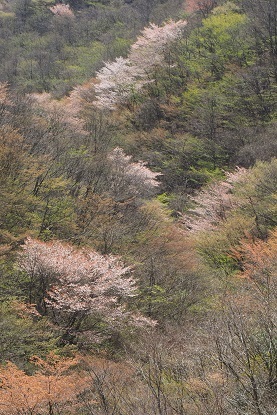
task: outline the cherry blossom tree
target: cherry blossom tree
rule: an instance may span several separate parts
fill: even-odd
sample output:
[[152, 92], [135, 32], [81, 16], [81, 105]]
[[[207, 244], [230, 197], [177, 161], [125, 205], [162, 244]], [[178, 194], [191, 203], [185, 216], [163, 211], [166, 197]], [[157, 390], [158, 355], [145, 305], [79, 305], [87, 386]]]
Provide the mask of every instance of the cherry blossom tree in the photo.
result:
[[[77, 116], [89, 106], [90, 111], [92, 104], [95, 99], [95, 85], [96, 81], [93, 79], [83, 84], [75, 86], [72, 90], [68, 98], [68, 102], [67, 104], [70, 108], [70, 112]], [[92, 109], [95, 110], [95, 107]]]
[[[132, 314], [125, 310], [123, 303], [126, 299], [135, 296], [137, 287], [129, 267], [124, 266], [120, 259], [114, 256], [104, 256], [91, 249], [77, 249], [71, 245], [55, 241], [45, 243], [28, 237], [18, 258], [19, 268], [29, 276], [30, 291], [40, 290], [38, 298], [39, 302], [38, 306], [46, 312], [54, 313], [56, 320], [65, 322], [69, 325], [80, 321], [86, 316], [97, 316], [111, 323], [126, 319], [132, 320], [135, 325], [140, 325], [146, 322], [143, 316]], [[29, 300], [36, 300], [31, 295]]]
[[114, 109], [117, 104], [123, 104], [130, 97], [132, 93], [136, 93], [143, 86], [144, 82], [138, 78], [142, 76], [138, 72], [136, 67], [132, 66], [130, 60], [120, 57], [113, 62], [107, 62], [103, 68], [97, 73], [97, 79], [99, 83], [94, 87], [97, 95], [97, 106], [109, 109]]
[[67, 4], [59, 3], [54, 6], [50, 7], [50, 11], [56, 16], [70, 18], [74, 18], [74, 14], [70, 8], [71, 7]]
[[68, 4], [59, 3], [49, 8], [53, 14], [52, 27], [53, 31], [60, 37], [66, 40], [71, 45], [76, 36], [75, 25], [75, 16], [73, 12]]
[[246, 169], [238, 167], [234, 173], [226, 173], [226, 180], [221, 181], [210, 184], [197, 195], [190, 198], [194, 205], [194, 207], [183, 216], [182, 220], [188, 230], [195, 232], [215, 229], [220, 222], [225, 220], [228, 212], [233, 208], [237, 207], [241, 203], [239, 199], [234, 197], [232, 190], [235, 184], [245, 180], [248, 172]]
[[110, 185], [110, 191], [115, 199], [125, 199], [129, 197], [145, 197], [153, 193], [159, 184], [157, 179], [162, 173], [155, 173], [148, 168], [144, 162], [140, 161], [136, 162], [132, 161], [132, 157], [125, 154], [122, 148], [117, 147], [107, 156], [111, 164]]
[[[94, 103], [95, 106], [101, 109], [114, 110], [117, 105], [130, 104], [136, 100], [136, 96], [145, 85], [153, 81], [153, 73], [156, 67], [165, 64], [165, 55], [172, 42], [179, 37], [187, 22], [183, 20], [175, 22], [171, 20], [162, 26], [158, 26], [153, 24], [143, 30], [136, 42], [132, 45], [130, 53], [127, 58], [119, 57], [112, 62], [106, 62], [102, 69], [97, 72], [95, 79], [81, 86], [75, 87], [71, 93], [68, 102], [62, 102], [63, 110], [78, 115], [84, 105]], [[57, 16], [61, 16], [73, 13], [67, 5], [58, 4], [49, 9]]]
[[37, 93], [31, 94], [30, 96], [34, 110], [38, 116], [42, 118], [47, 120], [51, 126], [52, 131], [56, 130], [56, 129], [59, 124], [59, 129], [67, 128], [69, 132], [70, 131], [76, 134], [87, 134], [84, 130], [84, 122], [81, 117], [78, 116], [78, 111], [71, 105], [69, 105], [66, 99], [58, 101], [49, 93], [44, 92], [39, 94]]
[[171, 43], [180, 36], [182, 29], [186, 26], [187, 22], [184, 20], [175, 21], [171, 20], [162, 26], [158, 26], [152, 23], [149, 27], [146, 27], [138, 38], [136, 42], [132, 45], [130, 55], [129, 53], [129, 58], [133, 66], [136, 66], [137, 70], [146, 73], [150, 72], [155, 66], [164, 64], [166, 50], [169, 48]]
[[187, 22], [182, 20], [176, 22], [170, 21], [159, 28], [155, 23], [144, 29], [141, 35], [132, 46], [131, 51], [128, 58], [119, 57], [113, 62], [107, 62], [103, 68], [98, 72], [96, 78], [99, 83], [95, 87], [97, 99], [96, 103], [99, 108], [113, 109], [119, 104], [125, 103], [135, 95], [146, 84], [153, 81], [153, 72], [156, 66], [164, 65], [165, 59], [165, 52], [171, 42], [175, 40], [180, 34]]

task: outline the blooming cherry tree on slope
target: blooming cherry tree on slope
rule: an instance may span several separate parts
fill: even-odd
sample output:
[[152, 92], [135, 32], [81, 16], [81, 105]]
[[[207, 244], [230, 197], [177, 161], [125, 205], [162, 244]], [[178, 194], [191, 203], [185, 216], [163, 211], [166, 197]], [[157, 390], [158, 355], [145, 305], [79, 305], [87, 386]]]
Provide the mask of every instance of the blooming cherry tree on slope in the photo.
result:
[[70, 18], [74, 18], [74, 14], [70, 8], [70, 6], [66, 4], [60, 3], [59, 3], [54, 6], [50, 7], [50, 11], [56, 16]]
[[181, 31], [188, 22], [181, 20], [177, 22], [171, 21], [160, 27], [154, 24], [144, 29], [141, 35], [133, 45], [128, 58], [118, 58], [113, 62], [108, 62], [97, 74], [98, 85], [95, 87], [97, 98], [97, 106], [101, 108], [113, 109], [119, 104], [125, 103], [133, 94], [137, 92], [146, 84], [152, 81], [151, 73], [157, 65], [161, 65], [165, 62], [164, 53], [167, 46], [180, 35]]
[[232, 209], [238, 206], [240, 202], [238, 198], [235, 198], [232, 192], [234, 185], [247, 179], [248, 171], [244, 168], [237, 167], [236, 171], [232, 173], [226, 173], [226, 180], [210, 184], [196, 196], [189, 198], [195, 205], [187, 214], [183, 216], [182, 221], [187, 228], [189, 230], [193, 232], [209, 230], [215, 229], [220, 222], [225, 220], [228, 212]]
[[132, 315], [125, 310], [118, 300], [123, 300], [136, 295], [136, 282], [130, 274], [130, 268], [124, 266], [120, 259], [114, 256], [104, 256], [91, 249], [78, 249], [69, 244], [65, 244], [58, 241], [44, 242], [28, 237], [18, 258], [19, 268], [27, 273], [31, 281], [42, 279], [47, 287], [45, 294], [47, 307], [55, 311], [55, 313], [69, 316], [74, 315], [100, 315], [107, 321], [115, 321], [129, 317], [137, 325], [144, 324], [147, 319], [140, 315]]
[[144, 162], [140, 161], [136, 162], [132, 161], [132, 157], [125, 154], [122, 148], [117, 147], [107, 156], [111, 164], [111, 175], [110, 180], [111, 186], [110, 190], [115, 198], [121, 197], [131, 197], [135, 196], [142, 197], [146, 196], [154, 192], [156, 187], [160, 185], [156, 178], [162, 174], [160, 173], [155, 173], [148, 168]]
[[138, 71], [147, 72], [154, 68], [157, 65], [162, 65], [164, 62], [164, 53], [167, 47], [173, 41], [179, 37], [183, 28], [186, 26], [187, 22], [182, 20], [175, 22], [171, 20], [169, 22], [160, 27], [152, 23], [150, 26], [145, 28], [140, 36], [138, 37], [136, 42], [132, 45], [130, 54], [129, 55], [129, 60], [131, 61], [132, 65], [137, 67]]
[[95, 89], [98, 100], [97, 101], [97, 105], [103, 108], [113, 109], [115, 105], [124, 103], [132, 93], [137, 92], [144, 83], [138, 80], [139, 75], [137, 69], [132, 66], [130, 60], [120, 57], [113, 62], [109, 62], [98, 72], [97, 76], [98, 84], [96, 84]]
[[81, 117], [78, 116], [78, 112], [72, 105], [68, 105], [67, 99], [57, 101], [50, 93], [43, 92], [45, 93], [37, 93], [29, 94], [33, 102], [33, 107], [37, 114], [43, 118], [46, 118], [49, 123], [59, 123], [61, 128], [62, 127], [68, 128], [71, 132], [84, 135], [87, 134], [84, 128], [84, 122]]

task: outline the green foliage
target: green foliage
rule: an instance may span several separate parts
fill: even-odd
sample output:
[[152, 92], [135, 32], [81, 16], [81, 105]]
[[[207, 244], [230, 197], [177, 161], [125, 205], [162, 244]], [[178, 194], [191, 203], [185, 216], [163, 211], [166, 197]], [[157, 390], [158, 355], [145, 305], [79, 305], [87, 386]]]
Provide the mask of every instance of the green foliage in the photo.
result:
[[198, 242], [198, 249], [211, 266], [227, 275], [241, 268], [241, 262], [233, 255], [235, 250], [239, 247], [242, 240], [246, 237], [266, 239], [271, 229], [275, 229], [277, 222], [276, 199], [276, 158], [269, 163], [260, 163], [256, 165], [240, 183], [237, 183], [233, 191], [233, 198], [237, 201], [236, 205], [227, 215], [225, 219], [219, 222], [216, 228], [208, 233], [204, 231], [199, 237]]
[[[57, 96], [61, 96], [69, 92], [74, 85], [85, 81], [99, 70], [104, 61], [112, 60], [116, 57], [126, 55], [132, 40], [146, 22], [143, 9], [139, 10], [135, 5], [129, 5], [122, 2], [92, 2], [80, 0], [68, 3], [74, 11], [74, 17], [70, 19], [65, 19], [54, 16], [50, 9], [55, 3], [54, 1], [17, 0], [13, 2], [4, 3], [0, 12], [0, 33], [5, 42], [1, 49], [1, 81], [7, 81], [25, 92], [44, 91], [57, 91]], [[146, 6], [149, 12], [156, 6], [155, 2]]]
[[214, 10], [212, 15], [203, 20], [203, 26], [192, 33], [191, 38], [192, 44], [198, 52], [197, 58], [194, 62], [196, 67], [193, 69], [205, 76], [205, 72], [216, 80], [221, 79], [225, 71], [227, 66], [234, 63], [243, 66], [248, 65], [253, 60], [251, 49], [251, 39], [248, 35], [246, 29], [247, 17], [236, 10], [226, 10], [226, 8], [219, 7]]
[[188, 193], [215, 178], [221, 176], [221, 171], [232, 168], [239, 163], [248, 167], [254, 164], [257, 159], [268, 160], [277, 153], [273, 133], [276, 117], [276, 84], [266, 60], [262, 64], [255, 48], [255, 40], [251, 31], [249, 17], [235, 4], [228, 2], [214, 9], [196, 28], [192, 26], [187, 28], [183, 39], [178, 40], [166, 53], [168, 65], [155, 70], [155, 81], [146, 86], [137, 100], [131, 113], [134, 135], [130, 137], [130, 127], [126, 128], [126, 134], [122, 140], [129, 143], [133, 155], [139, 153], [141, 158], [148, 161], [154, 168], [163, 173], [161, 180], [164, 191], [177, 194]]
[[[274, 308], [268, 303], [274, 298], [273, 273], [276, 268], [273, 234], [277, 223], [276, 197], [277, 179], [276, 144], [276, 79], [272, 27], [272, 11], [264, 13], [273, 2], [247, 1], [223, 2], [208, 13], [203, 7], [190, 18], [183, 35], [165, 51], [165, 65], [155, 67], [149, 78], [153, 80], [137, 91], [130, 104], [105, 112], [95, 106], [94, 76], [104, 63], [121, 56], [126, 57], [131, 44], [149, 19], [160, 23], [171, 15], [182, 15], [181, 0], [132, 0], [68, 1], [74, 13], [71, 21], [59, 19], [48, 9], [55, 1], [18, 0], [0, 3], [0, 81], [10, 83], [0, 85], [0, 344], [1, 362], [9, 360], [30, 371], [34, 368], [28, 363], [33, 354], [43, 358], [51, 351], [67, 354], [77, 346], [81, 352], [122, 359], [125, 353], [135, 350], [130, 371], [132, 393], [127, 396], [104, 367], [103, 377], [93, 378], [93, 388], [102, 392], [108, 384], [108, 399], [115, 398], [115, 413], [134, 413], [140, 400], [144, 404], [139, 413], [164, 413], [169, 410], [190, 415], [222, 413], [228, 415], [248, 410], [250, 381], [244, 391], [230, 381], [235, 372], [223, 376], [222, 363], [253, 349], [250, 366], [237, 367], [243, 383], [256, 368], [270, 367], [274, 340], [270, 318]], [[59, 239], [83, 247], [92, 247], [104, 255], [117, 254], [123, 257], [139, 287], [126, 306], [126, 312], [141, 312], [157, 321], [157, 327], [139, 328], [119, 327], [112, 322], [104, 323], [95, 312], [95, 317], [84, 316], [80, 321], [73, 315], [71, 326], [61, 329], [53, 311], [42, 318], [36, 309], [25, 305], [36, 301], [41, 312], [47, 312], [42, 303], [49, 287], [44, 274], [38, 279], [17, 270], [14, 258], [27, 236], [35, 236], [44, 241]], [[111, 154], [116, 146], [122, 147], [135, 166], [158, 172], [156, 193], [138, 193], [135, 180], [130, 186], [126, 177], [129, 167], [117, 161], [111, 163]], [[175, 360], [167, 367], [156, 353], [149, 365], [155, 344], [163, 345], [163, 352]], [[236, 165], [249, 168], [230, 187], [228, 178]], [[228, 350], [231, 327], [247, 334], [246, 342], [254, 348], [243, 349], [242, 336], [234, 336]], [[40, 95], [41, 105], [32, 103], [32, 99], [21, 93], [52, 92], [52, 96]], [[184, 212], [194, 210], [196, 228], [187, 226]], [[257, 328], [256, 308], [266, 322], [264, 332]], [[148, 371], [133, 369], [144, 353]], [[225, 321], [227, 329], [214, 352], [214, 340], [220, 332]], [[201, 209], [205, 203], [216, 207], [217, 218], [209, 217], [209, 209]], [[270, 382], [260, 398], [270, 402]], [[244, 393], [246, 397], [239, 409], [234, 402]], [[234, 296], [234, 304], [230, 309], [231, 317], [224, 314]], [[207, 193], [210, 188], [220, 190], [223, 181], [223, 193]], [[163, 393], [157, 394], [160, 373]], [[255, 406], [249, 406], [249, 415], [256, 415]], [[221, 360], [216, 356], [223, 340]], [[144, 186], [145, 178], [138, 176], [138, 183]], [[96, 403], [105, 405], [105, 395]], [[243, 328], [241, 316], [247, 320]], [[82, 84], [71, 93], [73, 86]]]
[[253, 169], [246, 183], [237, 187], [236, 191], [238, 196], [243, 202], [241, 212], [244, 216], [252, 217], [255, 221], [255, 233], [257, 233], [259, 237], [265, 237], [270, 229], [273, 229], [277, 224], [277, 210], [276, 206], [277, 190], [277, 160], [276, 158], [269, 162], [265, 163], [259, 162]]
[[170, 303], [170, 299], [167, 297], [165, 289], [158, 285], [154, 285], [152, 286], [146, 287], [142, 290], [141, 295], [140, 306], [144, 312], [151, 317], [156, 316], [161, 316], [162, 309], [168, 307]]
[[170, 201], [170, 197], [167, 193], [163, 193], [157, 196], [157, 200], [161, 203], [167, 205]]
[[57, 344], [58, 338], [58, 331], [50, 324], [46, 318], [42, 318], [32, 309], [28, 310], [24, 305], [16, 301], [6, 302], [1, 301], [0, 306], [0, 324], [1, 330], [0, 349], [1, 363], [8, 361], [13, 362], [22, 368], [31, 368], [32, 366], [29, 362], [30, 358], [35, 355], [45, 357], [49, 352], [58, 350]]

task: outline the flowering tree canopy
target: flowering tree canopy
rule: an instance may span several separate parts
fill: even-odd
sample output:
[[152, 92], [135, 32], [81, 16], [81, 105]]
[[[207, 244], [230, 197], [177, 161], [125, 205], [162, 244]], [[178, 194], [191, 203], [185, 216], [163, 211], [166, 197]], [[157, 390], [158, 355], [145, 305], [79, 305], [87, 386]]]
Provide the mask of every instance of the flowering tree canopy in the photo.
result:
[[34, 111], [42, 120], [46, 119], [52, 127], [53, 131], [53, 124], [59, 124], [60, 128], [66, 128], [73, 133], [82, 135], [86, 134], [84, 127], [84, 122], [81, 117], [78, 116], [78, 112], [76, 110], [72, 105], [68, 105], [67, 100], [57, 100], [49, 93], [43, 92], [45, 93], [36, 93], [30, 94]]
[[236, 171], [232, 173], [226, 173], [226, 180], [210, 184], [196, 196], [189, 198], [194, 203], [194, 207], [187, 214], [183, 216], [182, 221], [189, 230], [194, 232], [199, 231], [212, 230], [222, 221], [226, 219], [226, 214], [240, 203], [239, 199], [234, 197], [232, 190], [235, 184], [245, 180], [248, 173], [247, 169], [237, 167]]
[[138, 80], [138, 75], [137, 68], [132, 66], [130, 60], [119, 57], [113, 62], [109, 62], [97, 73], [97, 79], [99, 83], [94, 87], [97, 95], [97, 106], [104, 108], [113, 109], [116, 104], [120, 104], [126, 102], [126, 99], [130, 96], [132, 92], [137, 92], [143, 84], [143, 82]]
[[162, 26], [158, 26], [152, 23], [149, 27], [146, 27], [131, 48], [129, 58], [133, 65], [142, 71], [146, 72], [155, 66], [163, 64], [164, 60], [164, 53], [168, 45], [180, 36], [182, 29], [186, 26], [187, 22], [182, 20], [175, 22], [172, 20]]
[[40, 286], [46, 286], [45, 297], [46, 307], [54, 312], [56, 318], [64, 320], [68, 325], [70, 321], [80, 321], [85, 315], [94, 316], [114, 325], [128, 322], [133, 326], [155, 325], [154, 321], [136, 312], [127, 311], [123, 304], [125, 299], [136, 296], [137, 287], [135, 281], [131, 274], [130, 267], [126, 267], [118, 257], [110, 255], [101, 255], [94, 250], [88, 248], [78, 249], [72, 245], [63, 243], [59, 241], [44, 242], [28, 237], [18, 258], [19, 268], [27, 273], [31, 281], [40, 280]]
[[132, 46], [131, 51], [128, 58], [119, 57], [113, 62], [109, 62], [98, 72], [97, 76], [98, 84], [95, 88], [97, 97], [97, 106], [103, 108], [110, 109], [114, 109], [116, 105], [126, 102], [132, 95], [137, 92], [146, 84], [152, 81], [151, 73], [156, 66], [164, 64], [164, 53], [167, 46], [180, 35], [181, 31], [188, 22], [181, 20], [177, 22], [171, 21], [160, 27], [154, 24], [144, 29], [141, 35]]
[[70, 8], [70, 6], [66, 4], [60, 3], [59, 3], [54, 6], [50, 7], [50, 11], [56, 16], [64, 17], [69, 18], [73, 18], [74, 16], [74, 14]]
[[114, 197], [123, 199], [136, 196], [143, 197], [152, 193], [159, 184], [156, 178], [161, 175], [152, 171], [141, 161], [136, 162], [132, 161], [132, 157], [125, 154], [122, 148], [116, 147], [108, 156], [109, 161], [111, 164], [111, 173], [110, 182], [111, 186], [110, 190]]
[[64, 313], [72, 313], [81, 312], [87, 314], [102, 314], [110, 317], [117, 316], [124, 311], [117, 303], [119, 298], [126, 298], [135, 295], [136, 286], [134, 280], [131, 276], [127, 276], [130, 272], [130, 268], [124, 266], [120, 260], [114, 256], [103, 256], [91, 249], [77, 249], [71, 245], [62, 243], [58, 241], [48, 242], [43, 242], [34, 239], [28, 238], [25, 243], [18, 259], [19, 268], [25, 271], [31, 279], [42, 279], [47, 282], [46, 302], [48, 306], [57, 311], [61, 311]]

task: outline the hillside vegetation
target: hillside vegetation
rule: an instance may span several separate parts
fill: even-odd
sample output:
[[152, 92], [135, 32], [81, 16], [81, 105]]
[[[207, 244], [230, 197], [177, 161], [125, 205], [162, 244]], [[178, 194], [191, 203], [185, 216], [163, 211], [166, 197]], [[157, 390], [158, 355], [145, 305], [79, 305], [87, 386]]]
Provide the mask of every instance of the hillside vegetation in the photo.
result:
[[79, 0], [60, 3], [52, 0], [0, 1], [0, 135], [0, 415], [275, 415], [277, 400], [276, 286], [277, 256], [277, 142], [276, 138], [277, 68], [277, 12], [275, 0], [250, 0], [185, 2], [177, 0]]

